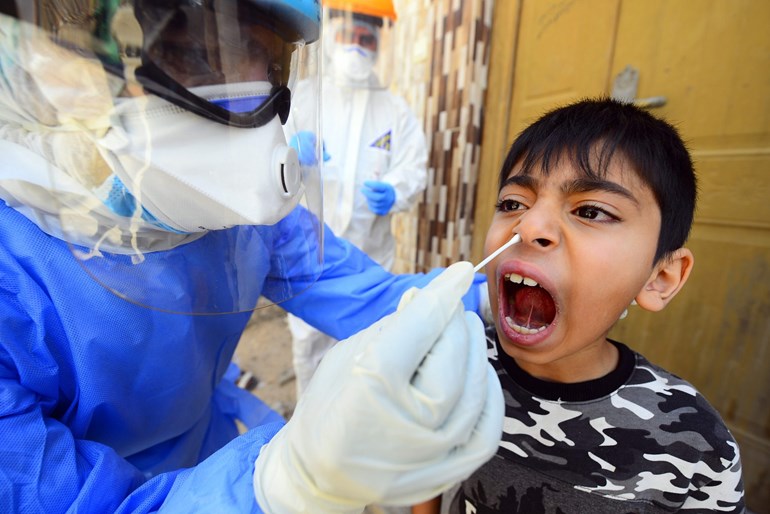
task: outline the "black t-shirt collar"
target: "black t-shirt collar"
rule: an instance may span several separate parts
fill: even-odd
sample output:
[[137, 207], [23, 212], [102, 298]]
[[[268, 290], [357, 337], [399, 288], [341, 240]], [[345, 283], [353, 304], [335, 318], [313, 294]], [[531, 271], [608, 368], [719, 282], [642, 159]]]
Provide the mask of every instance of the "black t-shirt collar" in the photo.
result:
[[603, 377], [583, 382], [573, 383], [561, 383], [542, 380], [532, 376], [520, 368], [513, 359], [503, 351], [495, 333], [495, 340], [499, 362], [513, 380], [520, 386], [536, 396], [547, 400], [556, 401], [583, 402], [606, 397], [618, 389], [630, 379], [635, 366], [636, 356], [627, 346], [622, 343], [607, 339], [619, 350], [619, 362], [615, 369]]

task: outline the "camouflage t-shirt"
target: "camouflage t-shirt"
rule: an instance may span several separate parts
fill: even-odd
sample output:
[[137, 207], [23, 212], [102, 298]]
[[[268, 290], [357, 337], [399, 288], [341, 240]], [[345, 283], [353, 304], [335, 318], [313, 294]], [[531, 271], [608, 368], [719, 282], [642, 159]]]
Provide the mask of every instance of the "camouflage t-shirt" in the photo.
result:
[[575, 384], [560, 384], [538, 380], [526, 373], [489, 338], [490, 361], [497, 370], [504, 392], [506, 404], [504, 431], [497, 454], [462, 484], [449, 505], [451, 514], [518, 513], [599, 513], [744, 512], [743, 488], [738, 447], [719, 415], [689, 383], [654, 365], [624, 345], [614, 342], [621, 354], [618, 368], [601, 379]]

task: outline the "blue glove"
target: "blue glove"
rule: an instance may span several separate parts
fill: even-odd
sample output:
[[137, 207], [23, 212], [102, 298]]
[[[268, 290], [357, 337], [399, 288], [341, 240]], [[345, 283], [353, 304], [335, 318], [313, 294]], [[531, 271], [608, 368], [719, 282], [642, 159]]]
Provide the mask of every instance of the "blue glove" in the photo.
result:
[[[299, 163], [305, 166], [317, 165], [317, 158], [315, 152], [317, 137], [315, 133], [308, 131], [300, 131], [291, 138], [288, 145], [297, 151]], [[323, 146], [323, 162], [329, 161], [330, 157], [326, 151], [324, 143]]]
[[369, 209], [374, 213], [381, 216], [386, 215], [391, 209], [395, 202], [396, 196], [394, 187], [388, 183], [380, 181], [370, 181], [364, 181], [364, 188], [362, 188], [362, 194], [366, 197]]

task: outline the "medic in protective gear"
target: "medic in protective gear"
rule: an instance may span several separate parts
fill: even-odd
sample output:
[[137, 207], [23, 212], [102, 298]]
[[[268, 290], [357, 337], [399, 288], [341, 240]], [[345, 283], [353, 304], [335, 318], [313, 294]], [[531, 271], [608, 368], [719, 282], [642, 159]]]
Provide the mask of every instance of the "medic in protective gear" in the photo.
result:
[[[317, 77], [320, 11], [316, 0], [240, 0], [27, 0], [0, 3], [0, 272], [0, 506], [7, 512], [356, 512], [369, 502], [413, 504], [462, 479], [494, 453], [500, 434], [503, 404], [498, 382], [486, 363], [480, 321], [460, 307], [472, 275], [469, 263], [452, 266], [391, 313], [405, 289], [426, 284], [432, 276], [393, 276], [323, 227], [317, 158], [302, 163], [285, 139], [302, 130], [318, 133], [317, 100], [291, 101], [296, 80]], [[277, 303], [340, 339], [353, 336], [332, 351], [288, 423], [224, 377], [241, 334], [260, 297]], [[251, 429], [239, 436], [236, 418]]]
[[[422, 128], [404, 99], [388, 91], [394, 53], [392, 46], [396, 14], [391, 0], [324, 0], [324, 26], [321, 122], [323, 129], [323, 148], [326, 153], [321, 169], [324, 192], [324, 219], [336, 235], [352, 243], [389, 271], [394, 263], [396, 248], [392, 227], [392, 214], [409, 211], [417, 202], [426, 186], [428, 152]], [[337, 340], [321, 332], [291, 314], [288, 323], [292, 336], [293, 361], [298, 395], [303, 391], [325, 353]], [[314, 134], [301, 132], [291, 142], [302, 153], [303, 148], [315, 148]], [[300, 102], [311, 90], [308, 83], [301, 83], [296, 96]]]

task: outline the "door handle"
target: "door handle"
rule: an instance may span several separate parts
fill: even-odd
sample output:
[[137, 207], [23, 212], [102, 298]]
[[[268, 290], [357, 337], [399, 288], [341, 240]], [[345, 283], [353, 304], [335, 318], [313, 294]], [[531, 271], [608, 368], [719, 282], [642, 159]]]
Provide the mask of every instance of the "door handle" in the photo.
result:
[[636, 106], [644, 109], [660, 107], [664, 106], [666, 104], [667, 100], [665, 96], [655, 96], [639, 99], [635, 99], [632, 103]]
[[641, 108], [646, 109], [661, 107], [667, 103], [667, 98], [664, 96], [654, 96], [640, 99], [636, 97], [638, 87], [639, 71], [628, 64], [615, 78], [611, 95], [611, 98], [622, 103], [629, 103]]

